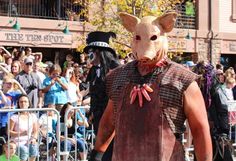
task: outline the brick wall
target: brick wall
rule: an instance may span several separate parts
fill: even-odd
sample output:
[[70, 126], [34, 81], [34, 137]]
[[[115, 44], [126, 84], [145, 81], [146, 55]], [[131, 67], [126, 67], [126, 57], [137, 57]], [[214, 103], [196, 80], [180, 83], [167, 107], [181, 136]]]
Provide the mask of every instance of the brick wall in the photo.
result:
[[219, 2], [219, 31], [221, 32], [232, 33], [236, 33], [236, 23], [232, 22], [232, 0], [218, 0]]

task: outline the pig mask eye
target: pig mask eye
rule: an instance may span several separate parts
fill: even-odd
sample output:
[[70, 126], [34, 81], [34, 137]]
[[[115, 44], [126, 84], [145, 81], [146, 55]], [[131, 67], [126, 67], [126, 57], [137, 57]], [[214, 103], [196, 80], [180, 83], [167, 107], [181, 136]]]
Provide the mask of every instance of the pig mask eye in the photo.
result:
[[156, 40], [157, 40], [157, 35], [154, 35], [149, 39], [153, 41]]
[[135, 39], [137, 40], [141, 40], [141, 37], [138, 35], [136, 35]]

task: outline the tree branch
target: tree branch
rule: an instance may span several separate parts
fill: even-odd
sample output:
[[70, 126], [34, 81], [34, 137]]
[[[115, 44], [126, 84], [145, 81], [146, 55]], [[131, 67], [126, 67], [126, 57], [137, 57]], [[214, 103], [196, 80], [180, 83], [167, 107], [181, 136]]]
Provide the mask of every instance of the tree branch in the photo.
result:
[[115, 43], [123, 45], [129, 48], [131, 48], [131, 46], [121, 42], [114, 40], [112, 41], [115, 42]]

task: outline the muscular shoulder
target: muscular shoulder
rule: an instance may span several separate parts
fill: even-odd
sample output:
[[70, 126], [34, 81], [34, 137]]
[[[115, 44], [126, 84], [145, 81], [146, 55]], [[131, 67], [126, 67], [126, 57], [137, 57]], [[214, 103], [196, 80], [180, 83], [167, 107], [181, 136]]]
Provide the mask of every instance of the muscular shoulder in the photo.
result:
[[168, 69], [165, 73], [162, 80], [162, 84], [171, 84], [179, 88], [183, 88], [181, 89], [186, 90], [187, 88], [191, 83], [195, 81], [198, 82], [200, 77], [201, 76], [199, 76], [186, 68], [180, 64], [178, 64], [174, 62], [170, 62], [170, 65]]

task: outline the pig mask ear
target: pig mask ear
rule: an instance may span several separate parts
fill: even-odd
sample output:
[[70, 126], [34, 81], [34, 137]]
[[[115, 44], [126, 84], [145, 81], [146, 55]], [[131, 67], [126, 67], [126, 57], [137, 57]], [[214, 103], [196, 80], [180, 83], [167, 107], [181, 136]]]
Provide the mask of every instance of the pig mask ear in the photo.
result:
[[177, 15], [175, 12], [170, 12], [168, 13], [167, 13], [163, 15], [160, 18], [159, 16], [156, 20], [155, 19], [153, 23], [157, 25], [158, 27], [158, 24], [162, 27], [163, 31], [163, 32], [167, 33], [171, 31], [174, 27]]
[[124, 12], [120, 12], [122, 13], [119, 13], [119, 15], [121, 19], [123, 26], [130, 32], [134, 32], [135, 30], [136, 25], [140, 22], [140, 19], [130, 14]]

